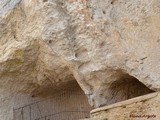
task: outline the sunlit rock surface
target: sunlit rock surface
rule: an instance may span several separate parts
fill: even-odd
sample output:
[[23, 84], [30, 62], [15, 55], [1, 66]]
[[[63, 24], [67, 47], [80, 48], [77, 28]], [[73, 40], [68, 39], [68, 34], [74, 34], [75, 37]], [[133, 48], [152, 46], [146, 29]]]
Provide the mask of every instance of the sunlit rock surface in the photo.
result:
[[[98, 107], [110, 104], [152, 92], [160, 90], [160, 21], [160, 0], [144, 0], [146, 1], [138, 0], [70, 0], [1, 0], [0, 3], [0, 91], [2, 91], [0, 95], [0, 100], [4, 101], [7, 100], [7, 104], [12, 107], [19, 102], [18, 101], [12, 102], [10, 100], [19, 98], [12, 94], [13, 93], [28, 94], [38, 96], [44, 96], [55, 91], [62, 85], [76, 80], [84, 92], [91, 95], [87, 96], [90, 103], [93, 107]], [[1, 101], [0, 115], [0, 119], [8, 120], [12, 117], [8, 115], [5, 119], [4, 108], [8, 111], [5, 105]], [[51, 85], [53, 89], [46, 89]], [[9, 101], [5, 96], [9, 95]]]

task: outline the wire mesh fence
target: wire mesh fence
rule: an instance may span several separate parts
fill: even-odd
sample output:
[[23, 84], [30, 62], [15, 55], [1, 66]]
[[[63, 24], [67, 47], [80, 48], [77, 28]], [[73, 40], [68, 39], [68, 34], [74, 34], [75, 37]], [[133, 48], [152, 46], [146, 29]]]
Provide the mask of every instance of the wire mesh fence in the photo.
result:
[[13, 110], [14, 116], [14, 120], [78, 120], [83, 118], [87, 118], [89, 117], [89, 113], [91, 109], [90, 105], [88, 103], [86, 95], [80, 92], [81, 93], [78, 93], [74, 91], [64, 91], [57, 94], [52, 97], [48, 98], [44, 100], [35, 102], [18, 108], [14, 108]]

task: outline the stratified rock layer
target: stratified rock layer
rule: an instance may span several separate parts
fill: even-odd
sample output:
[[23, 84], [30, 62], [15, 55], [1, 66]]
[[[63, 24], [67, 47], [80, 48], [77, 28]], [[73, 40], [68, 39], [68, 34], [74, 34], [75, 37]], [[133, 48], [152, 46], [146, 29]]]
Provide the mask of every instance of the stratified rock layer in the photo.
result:
[[[1, 0], [0, 3], [0, 88], [1, 94], [0, 98], [4, 98], [5, 91], [11, 91], [15, 93], [27, 93], [41, 96], [55, 90], [60, 86], [70, 81], [77, 81], [80, 86], [86, 94], [90, 94], [88, 97], [90, 104], [95, 107], [103, 106], [152, 92], [160, 90], [160, 25], [159, 21], [160, 17], [160, 4], [159, 0], [144, 0], [146, 1], [138, 0], [70, 0]], [[47, 91], [48, 86], [52, 86], [53, 89]]]

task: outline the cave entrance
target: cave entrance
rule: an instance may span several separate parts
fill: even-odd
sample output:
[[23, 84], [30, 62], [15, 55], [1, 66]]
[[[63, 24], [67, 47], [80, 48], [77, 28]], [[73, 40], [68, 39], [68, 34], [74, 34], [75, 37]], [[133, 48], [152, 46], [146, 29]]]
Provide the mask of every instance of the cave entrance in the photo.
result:
[[130, 99], [136, 97], [148, 94], [153, 92], [155, 92], [147, 87], [136, 78], [132, 76], [131, 76], [128, 74], [122, 74], [122, 76], [117, 80], [112, 83], [109, 88], [109, 94], [111, 95], [109, 99], [108, 98], [108, 103], [106, 104], [111, 104], [122, 101]]
[[[55, 90], [56, 89], [57, 91], [53, 93], [51, 92], [49, 93], [51, 96], [40, 101], [37, 101], [33, 103], [31, 103], [15, 109], [13, 110], [14, 114], [14, 120], [77, 120], [90, 117], [90, 114], [91, 108], [88, 102], [88, 100], [86, 96], [79, 86], [77, 82], [75, 81], [71, 81], [59, 86], [57, 90], [55, 86], [54, 89]], [[44, 90], [46, 93], [47, 91], [47, 86], [42, 89], [39, 91]], [[52, 89], [48, 87], [48, 91]], [[42, 95], [44, 96], [44, 92]]]

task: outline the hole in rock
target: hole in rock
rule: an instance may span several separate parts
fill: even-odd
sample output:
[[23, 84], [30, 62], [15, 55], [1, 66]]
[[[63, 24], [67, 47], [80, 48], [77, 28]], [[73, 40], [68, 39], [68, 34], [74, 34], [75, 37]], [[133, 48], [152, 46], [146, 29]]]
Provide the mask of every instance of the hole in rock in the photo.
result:
[[112, 0], [111, 3], [112, 4], [113, 4], [119, 0]]
[[52, 40], [49, 40], [48, 43], [51, 44], [52, 42]]
[[43, 2], [47, 2], [49, 0], [43, 0]]
[[104, 13], [102, 14], [106, 14], [106, 11], [105, 10], [101, 11]]
[[127, 74], [124, 74], [123, 77], [121, 77], [116, 81], [111, 84], [109, 88], [109, 93], [111, 96], [110, 101], [109, 99], [108, 104], [111, 104], [122, 101], [136, 97], [148, 94], [153, 92], [155, 92], [147, 87], [137, 79], [134, 77]]

